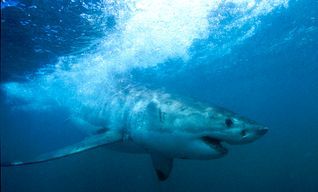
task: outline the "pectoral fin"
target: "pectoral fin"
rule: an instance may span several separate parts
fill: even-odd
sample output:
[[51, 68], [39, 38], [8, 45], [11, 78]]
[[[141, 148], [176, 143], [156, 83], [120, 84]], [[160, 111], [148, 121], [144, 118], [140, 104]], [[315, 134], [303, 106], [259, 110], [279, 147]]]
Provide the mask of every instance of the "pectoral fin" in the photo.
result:
[[173, 166], [173, 159], [169, 157], [166, 157], [160, 154], [151, 154], [152, 162], [158, 178], [161, 182], [162, 181], [166, 180], [169, 176]]
[[89, 137], [80, 142], [76, 144], [72, 145], [66, 147], [50, 153], [44, 154], [35, 159], [31, 161], [23, 161], [5, 162], [1, 162], [1, 167], [20, 166], [40, 163], [54, 160], [69, 156], [75, 154], [89, 150], [109, 144], [110, 144], [122, 141], [122, 134], [119, 133], [121, 132], [113, 131], [111, 130], [104, 133]]

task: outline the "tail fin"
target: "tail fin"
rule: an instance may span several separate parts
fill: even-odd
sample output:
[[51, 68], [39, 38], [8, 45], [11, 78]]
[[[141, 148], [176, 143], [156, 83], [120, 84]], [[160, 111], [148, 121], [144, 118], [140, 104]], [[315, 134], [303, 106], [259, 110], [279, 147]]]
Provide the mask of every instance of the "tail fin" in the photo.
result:
[[29, 161], [21, 161], [5, 162], [1, 162], [1, 167], [6, 167], [19, 166], [35, 164], [39, 163], [46, 162], [58, 159], [89, 150], [99, 147], [118, 142], [122, 141], [122, 134], [117, 131], [114, 131], [110, 130], [106, 132], [105, 133], [93, 136], [86, 139], [76, 144], [68, 146], [64, 148], [45, 154], [44, 154], [33, 160]]

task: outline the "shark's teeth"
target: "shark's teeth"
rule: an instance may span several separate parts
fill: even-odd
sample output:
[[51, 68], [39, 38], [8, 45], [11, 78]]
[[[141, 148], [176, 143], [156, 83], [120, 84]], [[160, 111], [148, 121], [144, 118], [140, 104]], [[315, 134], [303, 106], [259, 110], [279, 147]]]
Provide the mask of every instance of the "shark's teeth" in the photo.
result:
[[222, 153], [226, 153], [229, 151], [224, 147], [222, 146], [221, 142], [222, 141], [209, 136], [204, 136], [203, 135], [202, 140], [211, 147], [217, 150]]

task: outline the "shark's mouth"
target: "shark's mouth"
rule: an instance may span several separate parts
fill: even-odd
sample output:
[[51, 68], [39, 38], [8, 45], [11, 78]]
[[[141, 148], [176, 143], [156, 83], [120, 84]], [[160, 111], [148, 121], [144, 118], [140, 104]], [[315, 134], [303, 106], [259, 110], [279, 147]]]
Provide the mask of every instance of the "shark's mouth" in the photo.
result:
[[221, 142], [222, 142], [221, 140], [208, 136], [204, 136], [202, 137], [202, 141], [203, 141], [212, 148], [218, 151], [223, 154], [227, 153], [229, 151], [223, 146], [222, 146]]

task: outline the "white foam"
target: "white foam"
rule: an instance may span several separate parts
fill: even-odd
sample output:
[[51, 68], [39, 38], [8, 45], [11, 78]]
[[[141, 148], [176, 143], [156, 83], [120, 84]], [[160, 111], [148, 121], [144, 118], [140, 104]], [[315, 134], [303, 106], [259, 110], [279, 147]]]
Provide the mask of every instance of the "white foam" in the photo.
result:
[[[76, 114], [84, 108], [99, 111], [103, 110], [101, 106], [105, 105], [110, 92], [115, 88], [118, 80], [116, 75], [135, 68], [144, 68], [153, 67], [172, 58], [178, 58], [187, 62], [191, 56], [190, 49], [196, 41], [205, 40], [212, 36], [231, 35], [231, 30], [237, 30], [249, 23], [250, 27], [232, 41], [216, 46], [213, 41], [206, 41], [206, 54], [210, 54], [208, 49], [212, 47], [211, 51], [223, 50], [224, 53], [232, 47], [250, 37], [254, 34], [258, 17], [269, 13], [274, 9], [281, 6], [287, 6], [288, 0], [228, 0], [224, 1], [218, 0], [127, 0], [123, 1], [105, 0], [104, 5], [100, 7], [105, 10], [105, 15], [113, 14], [117, 22], [113, 33], [106, 36], [97, 47], [89, 52], [71, 56], [61, 57], [55, 65], [41, 70], [35, 78], [28, 83], [23, 84], [11, 83], [5, 85], [6, 92], [11, 96], [25, 99], [30, 103], [29, 108], [42, 110], [48, 103], [61, 105], [69, 109]], [[224, 24], [227, 14], [235, 18]], [[50, 100], [55, 102], [48, 102]]]

